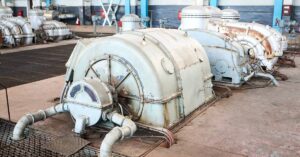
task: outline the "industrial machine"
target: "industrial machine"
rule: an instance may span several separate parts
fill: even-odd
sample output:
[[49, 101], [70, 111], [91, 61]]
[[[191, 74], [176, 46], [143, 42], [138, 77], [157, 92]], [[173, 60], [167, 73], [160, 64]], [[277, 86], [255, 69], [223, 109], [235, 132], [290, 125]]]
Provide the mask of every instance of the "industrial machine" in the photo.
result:
[[29, 45], [34, 42], [36, 37], [43, 36], [43, 40], [61, 40], [71, 38], [72, 34], [65, 24], [61, 22], [53, 20], [49, 21], [46, 21], [42, 11], [38, 9], [30, 10], [28, 14], [30, 16], [29, 21], [22, 17], [13, 17], [12, 13], [13, 13], [12, 9], [8, 7], [0, 6], [0, 28], [2, 33], [3, 45], [4, 46], [12, 47], [20, 45]]
[[9, 7], [5, 7], [1, 5], [0, 8], [0, 27], [2, 34], [3, 42], [3, 46], [7, 46], [12, 47], [10, 46], [25, 45], [29, 45], [33, 43], [33, 38], [34, 40], [35, 35], [32, 30], [30, 23], [23, 18], [21, 17], [13, 17], [12, 15], [13, 11]]
[[31, 9], [29, 13], [29, 18], [30, 22], [32, 25], [34, 30], [40, 33], [37, 35], [42, 36], [39, 34], [44, 34], [42, 38], [45, 38], [42, 40], [49, 40], [53, 41], [53, 40], [57, 41], [65, 39], [68, 39], [72, 37], [72, 34], [68, 27], [64, 23], [54, 20], [46, 20], [45, 16], [44, 18], [44, 13], [42, 10], [38, 9]]
[[287, 49], [287, 42], [286, 37], [282, 36], [282, 34], [278, 32], [274, 29], [269, 26], [262, 25], [257, 23], [247, 23], [238, 21], [240, 17], [238, 11], [231, 9], [223, 9], [221, 19], [217, 20], [211, 20], [208, 27], [208, 30], [221, 33], [231, 37], [238, 41], [243, 45], [249, 49], [249, 55], [254, 58], [258, 59], [262, 68], [268, 70], [272, 70], [277, 61], [279, 57], [283, 55], [283, 51]]
[[137, 15], [133, 14], [128, 14], [130, 15], [124, 15], [120, 20], [122, 23], [122, 27], [121, 31], [133, 31], [133, 30], [145, 28], [146, 27], [142, 25], [142, 21], [141, 20]]
[[141, 29], [143, 30], [128, 31], [109, 37], [94, 39], [88, 39], [79, 41], [75, 48], [66, 65], [67, 69], [66, 76], [66, 85], [61, 98], [61, 103], [54, 107], [32, 114], [28, 114], [21, 118], [15, 126], [12, 139], [17, 140], [24, 138], [24, 130], [27, 126], [57, 114], [64, 112], [69, 112], [75, 120], [75, 125], [74, 132], [80, 134], [84, 134], [86, 126], [101, 125], [106, 122], [115, 124], [115, 126], [105, 137], [101, 145], [100, 152], [101, 157], [111, 156], [112, 148], [113, 144], [125, 137], [129, 137], [133, 135], [137, 129], [137, 125], [143, 125], [149, 128], [171, 128], [200, 106], [211, 100], [214, 97], [211, 80], [212, 76], [208, 58], [202, 46], [196, 41], [187, 36], [185, 32], [177, 30], [155, 29]]
[[228, 86], [240, 87], [244, 83], [253, 77], [265, 77], [271, 79], [275, 85], [279, 85], [275, 79], [272, 75], [264, 73], [254, 64], [257, 62], [253, 62], [248, 54], [249, 47], [246, 47], [234, 39], [234, 37], [225, 35], [216, 31], [209, 31], [209, 21], [213, 21], [221, 15], [218, 9], [213, 9], [212, 7], [196, 6], [188, 6], [190, 7], [183, 8], [181, 14], [181, 24], [179, 29], [185, 31], [187, 35], [197, 40], [205, 49], [209, 59], [213, 75], [214, 75], [213, 80], [216, 84], [220, 84]]

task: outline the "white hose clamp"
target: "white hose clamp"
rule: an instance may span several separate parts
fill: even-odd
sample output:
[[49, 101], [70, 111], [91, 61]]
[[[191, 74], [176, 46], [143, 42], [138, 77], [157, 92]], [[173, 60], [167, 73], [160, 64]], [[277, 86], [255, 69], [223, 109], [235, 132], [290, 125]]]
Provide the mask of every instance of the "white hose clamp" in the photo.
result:
[[32, 121], [32, 123], [36, 123], [35, 122], [34, 116], [30, 113], [29, 113], [25, 115], [31, 117]]
[[116, 127], [121, 133], [121, 139], [119, 140], [123, 140], [125, 135], [124, 134], [124, 133], [120, 127]]
[[39, 110], [39, 113], [40, 111], [43, 115], [44, 116], [43, 119], [44, 121], [47, 117], [46, 112], [43, 110]]

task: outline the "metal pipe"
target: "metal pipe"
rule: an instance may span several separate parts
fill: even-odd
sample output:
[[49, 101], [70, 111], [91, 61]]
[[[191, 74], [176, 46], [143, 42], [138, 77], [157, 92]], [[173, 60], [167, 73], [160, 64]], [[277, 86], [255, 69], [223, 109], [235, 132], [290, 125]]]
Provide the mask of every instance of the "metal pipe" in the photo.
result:
[[78, 134], [84, 134], [85, 132], [85, 128], [87, 124], [88, 120], [89, 119], [85, 116], [80, 116], [76, 118], [75, 117], [75, 122], [76, 120], [75, 125], [74, 132]]
[[66, 24], [63, 23], [55, 20], [50, 20], [52, 21], [45, 21], [43, 24], [43, 28], [49, 37], [54, 39], [57, 40], [64, 40], [62, 39], [68, 38], [70, 37], [72, 33], [70, 31], [67, 27]]
[[16, 46], [17, 44], [21, 43], [22, 38], [23, 38], [22, 34], [23, 34], [22, 30], [19, 25], [16, 25], [18, 24], [12, 22], [5, 19], [3, 19], [0, 21], [0, 25], [3, 25], [9, 28], [12, 35], [15, 41], [14, 41]]
[[245, 77], [244, 78], [245, 83], [246, 82], [250, 80], [255, 74], [255, 72], [252, 72], [252, 73]]
[[118, 113], [109, 113], [102, 119], [107, 120], [109, 120], [114, 123], [122, 127], [114, 127], [105, 137], [100, 147], [100, 157], [111, 157], [112, 155], [112, 147], [117, 141], [121, 140], [125, 137], [129, 137], [133, 135], [136, 132], [137, 128], [136, 124], [130, 119], [129, 119]]
[[35, 36], [35, 35], [32, 30], [32, 28], [30, 24], [30, 23], [23, 18], [17, 17], [13, 17], [11, 18], [6, 18], [6, 20], [7, 20], [14, 23], [18, 24], [22, 29], [23, 34], [22, 34], [24, 38], [25, 42], [24, 40], [25, 45], [29, 45], [32, 44], [33, 40], [33, 39]]
[[13, 36], [10, 31], [10, 30], [7, 26], [3, 25], [2, 26], [0, 21], [0, 29], [2, 33], [2, 34], [4, 37], [4, 45], [8, 45], [12, 46], [16, 44], [15, 43]]
[[175, 144], [175, 139], [173, 133], [169, 130], [165, 128], [152, 126], [136, 122], [138, 123], [136, 123], [139, 127], [143, 128], [153, 131], [158, 132], [164, 135], [166, 138], [169, 145], [169, 146], [173, 146], [171, 145]]
[[255, 72], [255, 77], [261, 77], [268, 78], [272, 81], [275, 86], [279, 86], [279, 85], [278, 81], [274, 78], [275, 77], [270, 74], [263, 73], [259, 72], [257, 72], [256, 74]]
[[12, 141], [13, 140], [20, 140], [24, 138], [24, 131], [27, 126], [31, 125], [36, 122], [44, 120], [49, 117], [53, 116], [60, 113], [66, 112], [68, 111], [67, 106], [66, 106], [63, 104], [58, 104], [58, 105], [51, 107], [45, 110], [41, 110], [35, 113], [31, 114], [24, 115], [17, 123], [13, 131]]

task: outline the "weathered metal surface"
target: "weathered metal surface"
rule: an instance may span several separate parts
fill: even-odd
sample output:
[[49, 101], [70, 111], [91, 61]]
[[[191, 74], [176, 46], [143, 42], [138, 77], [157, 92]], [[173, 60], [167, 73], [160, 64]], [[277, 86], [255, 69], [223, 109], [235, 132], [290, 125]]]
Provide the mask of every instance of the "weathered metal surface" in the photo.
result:
[[67, 135], [69, 136], [58, 137], [54, 140], [48, 143], [43, 146], [45, 149], [50, 150], [57, 153], [61, 154], [65, 156], [69, 156], [74, 154], [79, 151], [79, 150], [83, 148], [90, 143], [90, 142], [79, 137], [74, 135]]
[[217, 33], [211, 33], [207, 31], [201, 30], [186, 30], [189, 36], [197, 40], [204, 47], [209, 58], [212, 72], [214, 74], [213, 81], [220, 83], [227, 86], [240, 86], [246, 81], [251, 78], [252, 69], [250, 67], [250, 61], [249, 57], [245, 54], [244, 49], [240, 44], [221, 34]]
[[285, 56], [279, 58], [278, 62], [276, 63], [280, 66], [283, 66], [295, 68], [296, 67], [295, 58], [290, 57], [285, 55]]
[[[3, 157], [12, 157], [10, 156], [19, 157], [64, 157], [64, 155], [54, 152], [44, 147], [47, 144], [55, 139], [56, 137], [52, 135], [46, 133], [31, 129], [26, 129], [26, 134], [28, 138], [20, 141], [12, 141], [11, 139], [12, 133], [14, 126], [14, 124], [5, 120], [1, 119], [0, 120], [0, 156]], [[92, 147], [88, 146], [87, 146], [75, 153], [76, 154], [71, 155], [71, 157], [77, 157], [81, 156], [90, 157], [95, 156], [98, 154], [98, 150]]]
[[252, 49], [252, 50], [255, 55], [254, 57], [261, 61], [261, 66], [269, 70], [272, 70], [278, 58], [283, 55], [283, 51], [285, 50], [287, 45], [287, 41], [285, 37], [281, 34], [272, 28], [271, 27], [255, 23], [250, 23], [238, 22], [237, 19], [232, 19], [227, 19], [210, 21], [208, 28], [208, 30], [219, 32], [236, 39], [244, 45], [248, 47], [248, 49]]
[[134, 115], [136, 121], [149, 125], [167, 128], [175, 124], [202, 104], [208, 101], [213, 97], [211, 79], [212, 76], [207, 56], [204, 49], [195, 41], [187, 37], [185, 33], [175, 30], [150, 29], [119, 34], [112, 37], [79, 42], [69, 60], [67, 64], [68, 71], [66, 78], [69, 78], [72, 69], [74, 73], [73, 81], [78, 81], [89, 77], [99, 78], [108, 84], [113, 87], [117, 87], [116, 92], [119, 96], [117, 100], [131, 113]]
[[[187, 34], [189, 36], [196, 40], [204, 47], [209, 59], [212, 72], [214, 76], [213, 81], [229, 86], [240, 86], [251, 77], [252, 70], [249, 63], [250, 62], [249, 57], [245, 52], [246, 48], [241, 46], [241, 44], [234, 40], [233, 33], [226, 36], [221, 33], [217, 32], [208, 31], [208, 27], [209, 19], [212, 21], [210, 18], [212, 14], [217, 14], [212, 18], [216, 19], [219, 15], [218, 10], [211, 7], [195, 6], [191, 6], [183, 9], [182, 12], [182, 21], [181, 25], [178, 29], [184, 30]], [[236, 16], [235, 14], [233, 15], [229, 14], [228, 17]]]
[[127, 14], [129, 15], [124, 15], [120, 20], [122, 23], [122, 31], [132, 31], [136, 29], [139, 29], [143, 27], [141, 21], [141, 20], [137, 15], [133, 14]]
[[226, 30], [224, 34], [226, 35], [234, 38], [236, 35], [241, 34], [246, 34], [253, 37], [259, 41], [260, 41], [263, 46], [265, 49], [265, 51], [264, 51], [267, 58], [273, 58], [274, 56], [273, 52], [272, 54], [272, 49], [269, 41], [265, 39], [269, 38], [265, 36], [259, 32], [255, 30], [245, 29], [234, 27], [230, 27], [230, 26], [225, 28]]
[[212, 16], [212, 11], [203, 6], [190, 6], [183, 8], [181, 14], [181, 24], [179, 28], [180, 29], [184, 30], [197, 28], [200, 29], [207, 29], [209, 20]]

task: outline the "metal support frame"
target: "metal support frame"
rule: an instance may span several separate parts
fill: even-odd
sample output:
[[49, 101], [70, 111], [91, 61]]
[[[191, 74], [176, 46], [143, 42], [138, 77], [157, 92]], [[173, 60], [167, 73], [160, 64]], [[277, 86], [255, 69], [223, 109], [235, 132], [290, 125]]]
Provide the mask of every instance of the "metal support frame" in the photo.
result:
[[149, 1], [149, 0], [141, 0], [140, 4], [141, 8], [141, 17], [144, 22], [144, 26], [148, 26], [148, 22], [147, 22], [143, 19], [147, 19], [149, 15], [148, 16], [149, 12], [148, 8], [149, 9], [148, 7]]
[[[121, 0], [116, 0], [115, 7], [113, 7], [113, 4], [114, 0], [109, 0], [108, 7], [106, 10], [104, 3], [103, 4], [103, 0], [100, 0], [100, 5], [104, 13], [105, 17], [104, 21], [102, 25], [105, 26], [107, 22], [110, 27], [112, 25], [115, 20], [116, 22], [116, 14], [118, 10], [118, 8], [120, 4]], [[111, 18], [110, 16], [111, 14]]]
[[276, 0], [274, 1], [274, 5], [273, 20], [273, 28], [274, 28], [278, 31], [280, 31], [280, 25], [279, 27], [280, 22], [282, 19], [283, 2], [283, 0]]
[[210, 6], [217, 7], [218, 7], [218, 0], [210, 0]]
[[125, 0], [125, 15], [129, 15], [131, 12], [131, 4], [130, 0]]

